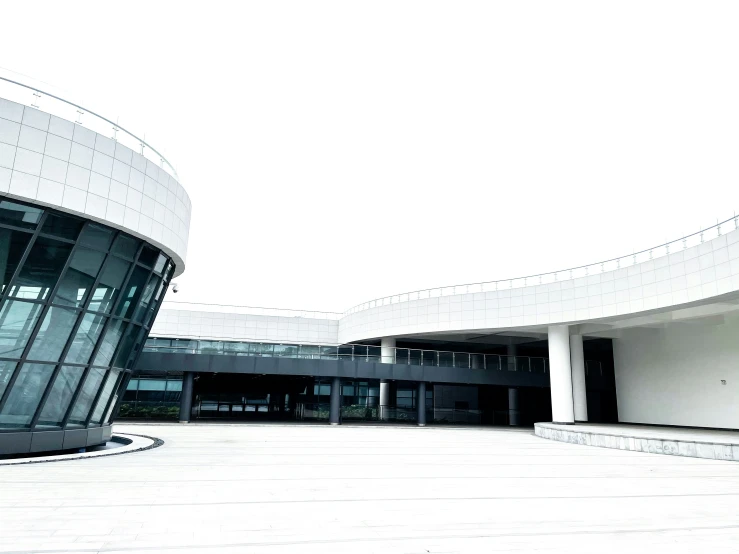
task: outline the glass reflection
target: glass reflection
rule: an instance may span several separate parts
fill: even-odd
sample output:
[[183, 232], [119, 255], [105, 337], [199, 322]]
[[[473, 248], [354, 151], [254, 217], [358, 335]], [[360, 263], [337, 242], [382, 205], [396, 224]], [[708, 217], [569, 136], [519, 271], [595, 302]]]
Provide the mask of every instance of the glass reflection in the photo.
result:
[[20, 274], [11, 288], [11, 295], [19, 298], [45, 300], [51, 290], [55, 286], [72, 248], [71, 244], [42, 236], [38, 237], [21, 269]]
[[44, 305], [20, 301], [6, 301], [0, 311], [0, 356], [18, 358], [22, 355]]
[[22, 428], [29, 427], [41, 399], [54, 369], [54, 365], [48, 364], [24, 363], [6, 401], [0, 412], [0, 428]]
[[52, 386], [52, 388], [43, 408], [37, 425], [56, 427], [61, 426], [64, 417], [69, 407], [70, 403], [84, 372], [84, 368], [73, 366], [62, 366]]
[[28, 355], [28, 359], [40, 361], [58, 361], [71, 333], [77, 318], [78, 312], [68, 309], [51, 306], [48, 310]]

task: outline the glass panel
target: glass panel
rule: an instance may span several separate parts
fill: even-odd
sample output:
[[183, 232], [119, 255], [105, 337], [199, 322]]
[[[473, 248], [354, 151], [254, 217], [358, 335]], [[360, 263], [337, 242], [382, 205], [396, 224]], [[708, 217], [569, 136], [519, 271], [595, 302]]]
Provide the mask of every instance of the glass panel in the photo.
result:
[[121, 300], [116, 309], [115, 314], [127, 318], [131, 317], [141, 295], [149, 275], [149, 271], [141, 267], [137, 266], [134, 270], [132, 276], [127, 284]]
[[28, 341], [42, 310], [42, 305], [19, 301], [6, 301], [0, 312], [0, 355], [7, 357], [20, 357]]
[[0, 292], [5, 290], [5, 288], [10, 282], [27, 247], [32, 235], [29, 233], [0, 228], [0, 279], [2, 279]]
[[114, 257], [109, 257], [94, 291], [88, 309], [92, 311], [97, 311], [109, 313], [116, 300], [124, 279], [131, 265], [130, 263]]
[[41, 232], [58, 236], [70, 240], [76, 240], [83, 225], [84, 221], [80, 219], [65, 215], [53, 213], [49, 213], [46, 218]]
[[109, 324], [104, 336], [102, 342], [93, 362], [96, 365], [109, 366], [113, 355], [122, 335], [124, 322], [120, 320], [112, 320]]
[[131, 391], [133, 391], [138, 390], [139, 380], [137, 379], [131, 379], [128, 384], [126, 390]]
[[107, 251], [112, 241], [113, 235], [113, 231], [106, 228], [100, 225], [92, 223], [88, 223], [83, 230], [79, 239], [80, 244], [100, 250]]
[[22, 228], [35, 229], [40, 220], [43, 211], [39, 209], [23, 205], [8, 201], [2, 201], [0, 204], [0, 222]]
[[152, 275], [143, 292], [134, 312], [133, 320], [137, 322], [141, 322], [149, 307], [154, 295], [154, 291], [158, 288], [160, 278], [155, 275]]
[[17, 297], [37, 299], [41, 300], [46, 298], [58, 279], [72, 248], [72, 244], [64, 243], [47, 237], [38, 237], [31, 250], [21, 270], [18, 278], [11, 289], [11, 295]]
[[138, 262], [143, 264], [151, 268], [155, 264], [157, 260], [160, 252], [147, 245], [145, 245], [139, 257]]
[[61, 426], [63, 420], [74, 394], [79, 384], [85, 368], [63, 365], [54, 382], [50, 393], [43, 408], [37, 425], [52, 426], [56, 427]]
[[29, 426], [54, 369], [54, 365], [26, 363], [22, 367], [5, 404], [0, 412], [0, 427], [7, 428], [24, 428]]
[[166, 379], [140, 379], [139, 384], [139, 391], [164, 391], [166, 387]]
[[86, 364], [89, 360], [95, 345], [99, 337], [106, 320], [105, 316], [88, 313], [84, 315], [83, 319], [75, 335], [72, 343], [64, 361], [68, 363], [75, 363]]
[[75, 252], [68, 268], [61, 282], [53, 301], [56, 304], [78, 307], [84, 303], [87, 293], [92, 286], [105, 259], [105, 255], [99, 252], [80, 247]]
[[15, 362], [5, 361], [0, 361], [0, 399], [1, 399], [10, 380], [17, 364]]
[[137, 239], [120, 233], [113, 244], [112, 252], [116, 255], [124, 257], [132, 260], [135, 256], [140, 243]]
[[106, 370], [92, 367], [89, 372], [73, 408], [68, 422], [67, 427], [78, 427], [83, 426], [99, 388]]
[[114, 360], [113, 365], [117, 367], [124, 368], [126, 363], [134, 348], [136, 341], [139, 336], [141, 327], [132, 323], [129, 324]]
[[154, 266], [154, 270], [158, 273], [162, 273], [163, 270], [167, 259], [163, 254], [159, 254], [159, 255], [156, 262]]
[[50, 307], [45, 317], [28, 355], [28, 359], [42, 361], [58, 361], [61, 354], [68, 340], [78, 316], [78, 312], [69, 309], [54, 307]]
[[106, 407], [114, 391], [118, 381], [119, 371], [113, 368], [109, 373], [102, 392], [94, 409], [91, 420], [91, 424], [100, 424]]

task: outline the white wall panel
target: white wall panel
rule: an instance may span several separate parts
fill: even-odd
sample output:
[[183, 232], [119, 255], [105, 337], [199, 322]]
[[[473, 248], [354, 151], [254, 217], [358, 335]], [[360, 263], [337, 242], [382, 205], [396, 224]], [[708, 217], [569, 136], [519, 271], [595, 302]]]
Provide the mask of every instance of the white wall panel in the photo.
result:
[[273, 316], [167, 309], [161, 309], [149, 336], [156, 337], [183, 338], [217, 340], [234, 340], [334, 345], [338, 344], [338, 321], [329, 319], [285, 316]]
[[617, 398], [620, 422], [726, 428], [739, 429], [739, 406], [736, 401], [739, 392], [739, 315], [727, 315], [724, 323], [716, 323], [715, 319], [671, 323], [660, 329], [638, 328], [624, 330], [621, 338], [613, 340]]
[[190, 200], [184, 188], [166, 171], [137, 153], [109, 138], [76, 124], [27, 106], [0, 98], [0, 193], [80, 215], [123, 230], [154, 244], [172, 256], [176, 262], [178, 275], [184, 271], [191, 212]]

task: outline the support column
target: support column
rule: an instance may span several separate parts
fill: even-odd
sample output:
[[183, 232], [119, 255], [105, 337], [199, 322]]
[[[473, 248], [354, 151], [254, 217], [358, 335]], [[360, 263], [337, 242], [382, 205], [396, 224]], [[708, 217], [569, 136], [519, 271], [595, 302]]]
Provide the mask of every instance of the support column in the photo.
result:
[[512, 387], [508, 389], [508, 403], [509, 425], [512, 426], [516, 426], [520, 425], [519, 410], [519, 400], [518, 389]]
[[395, 355], [396, 339], [392, 337], [386, 337], [381, 339], [381, 363], [395, 363], [396, 360]]
[[180, 402], [179, 423], [189, 423], [191, 418], [193, 394], [194, 374], [193, 372], [183, 372], [183, 382]]
[[340, 421], [340, 411], [341, 381], [339, 377], [334, 377], [331, 384], [330, 399], [330, 406], [329, 421], [331, 425], [339, 425]]
[[550, 364], [550, 374], [552, 417], [553, 422], [558, 423], [570, 424], [574, 423], [574, 414], [572, 384], [572, 374], [570, 356], [570, 350], [569, 329], [567, 325], [549, 326], [548, 333], [548, 344]]
[[570, 336], [570, 352], [571, 360], [572, 380], [574, 415], [575, 421], [588, 422], [586, 389], [585, 366], [583, 343], [583, 337], [579, 334], [574, 334]]
[[417, 403], [418, 411], [417, 422], [419, 426], [426, 426], [426, 382], [419, 382], [417, 392]]
[[390, 395], [390, 382], [386, 380], [380, 380], [379, 401], [379, 415], [381, 420], [387, 420], [389, 417]]
[[511, 371], [516, 371], [516, 362], [515, 357], [517, 354], [517, 346], [514, 342], [507, 345], [507, 353], [506, 351], [507, 359], [507, 367], [503, 368]]

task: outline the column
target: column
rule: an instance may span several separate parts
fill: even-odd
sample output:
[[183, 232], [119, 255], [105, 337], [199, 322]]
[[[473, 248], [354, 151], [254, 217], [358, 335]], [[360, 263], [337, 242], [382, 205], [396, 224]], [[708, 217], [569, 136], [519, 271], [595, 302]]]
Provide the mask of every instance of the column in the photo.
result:
[[502, 368], [511, 371], [516, 371], [516, 362], [515, 358], [517, 351], [517, 346], [515, 343], [507, 344], [507, 353], [506, 351], [507, 359], [507, 367]]
[[585, 370], [585, 365], [583, 345], [583, 337], [579, 334], [574, 334], [570, 336], [570, 349], [572, 376], [573, 402], [574, 408], [574, 417], [575, 421], [588, 422]]
[[512, 426], [516, 426], [520, 425], [519, 410], [519, 400], [518, 389], [512, 387], [508, 389], [508, 403], [509, 425]]
[[341, 382], [339, 377], [334, 377], [331, 384], [330, 399], [330, 406], [329, 421], [331, 425], [339, 425], [340, 421], [340, 410]]
[[179, 420], [180, 423], [189, 423], [191, 416], [193, 395], [194, 373], [192, 372], [183, 372], [183, 382], [181, 394]]
[[418, 411], [417, 422], [419, 426], [426, 426], [426, 382], [419, 382], [417, 392], [417, 403]]
[[381, 420], [387, 420], [389, 416], [390, 396], [390, 382], [386, 380], [380, 380], [379, 401], [379, 415]]
[[548, 327], [548, 344], [550, 364], [550, 374], [552, 417], [554, 423], [574, 424], [574, 415], [572, 385], [572, 374], [570, 356], [570, 350], [569, 329], [567, 325], [557, 325]]
[[395, 363], [396, 360], [395, 355], [396, 339], [392, 337], [386, 337], [381, 339], [381, 363]]

